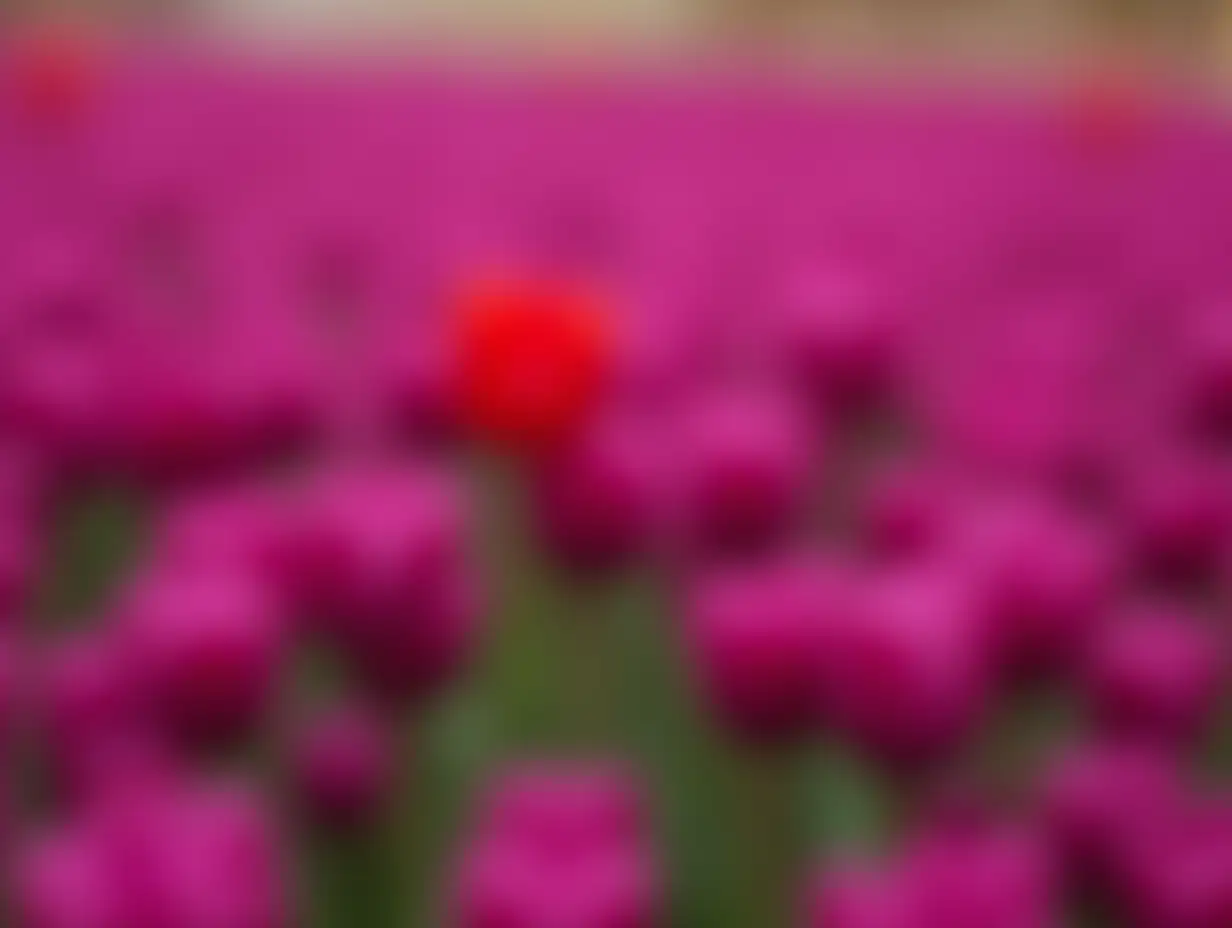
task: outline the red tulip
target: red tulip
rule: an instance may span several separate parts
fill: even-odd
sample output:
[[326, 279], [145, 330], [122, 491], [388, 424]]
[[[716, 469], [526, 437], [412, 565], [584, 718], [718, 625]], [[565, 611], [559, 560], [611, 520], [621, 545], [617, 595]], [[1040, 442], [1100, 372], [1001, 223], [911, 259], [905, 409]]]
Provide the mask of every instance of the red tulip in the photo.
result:
[[592, 292], [563, 280], [484, 280], [466, 290], [459, 304], [458, 375], [464, 417], [479, 435], [520, 450], [538, 450], [568, 438], [589, 418], [607, 382], [611, 364], [610, 338], [601, 301]]
[[75, 122], [89, 109], [101, 83], [100, 48], [89, 31], [66, 24], [44, 24], [18, 39], [10, 52], [10, 78], [17, 105], [26, 121], [41, 126], [59, 126]]
[[1063, 106], [1065, 131], [1072, 145], [1084, 155], [1100, 158], [1123, 155], [1141, 143], [1146, 133], [1152, 110], [1149, 91], [1129, 68], [1104, 66], [1082, 75], [1067, 88]]

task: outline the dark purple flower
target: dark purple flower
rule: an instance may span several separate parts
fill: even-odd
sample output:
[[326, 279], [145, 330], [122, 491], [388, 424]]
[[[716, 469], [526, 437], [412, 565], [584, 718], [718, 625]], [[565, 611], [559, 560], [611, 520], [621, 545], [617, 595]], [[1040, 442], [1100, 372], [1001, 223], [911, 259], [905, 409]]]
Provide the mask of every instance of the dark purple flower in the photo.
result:
[[72, 795], [92, 792], [100, 779], [109, 779], [107, 772], [116, 754], [125, 752], [140, 739], [139, 683], [123, 639], [112, 630], [79, 633], [55, 644], [42, 658], [36, 686], [36, 717], [42, 750], [58, 785]]
[[1207, 312], [1193, 313], [1191, 318], [1182, 319], [1183, 335], [1177, 380], [1181, 393], [1182, 414], [1188, 416], [1201, 431], [1218, 436], [1225, 435], [1232, 422], [1232, 325], [1228, 324], [1226, 306], [1221, 303]]
[[1101, 725], [1114, 732], [1160, 738], [1167, 742], [1184, 743], [1199, 735], [1215, 711], [1226, 675], [1226, 650], [1222, 633], [1212, 624], [1205, 624], [1197, 617], [1157, 610], [1122, 617], [1104, 627], [1096, 640], [1083, 677], [1090, 706]]
[[222, 346], [193, 345], [191, 350], [162, 337], [126, 369], [122, 400], [116, 407], [121, 424], [126, 462], [141, 476], [162, 481], [218, 472], [238, 464], [248, 449], [245, 416], [246, 399], [228, 373], [202, 360], [204, 353], [223, 352]]
[[930, 469], [915, 467], [896, 470], [879, 476], [871, 486], [863, 518], [864, 529], [874, 553], [890, 559], [917, 557], [934, 553], [945, 538], [953, 516], [956, 488], [948, 481]]
[[116, 443], [117, 415], [112, 399], [116, 391], [111, 378], [112, 357], [97, 345], [66, 344], [45, 339], [32, 339], [10, 347], [11, 357], [6, 355], [3, 371], [0, 375], [0, 418], [9, 430], [52, 462], [71, 472], [94, 470], [100, 462], [110, 460]]
[[987, 706], [993, 674], [989, 640], [969, 585], [940, 567], [889, 570], [865, 577], [857, 606], [829, 637], [823, 663], [823, 703], [828, 717], [858, 743], [875, 754], [906, 764], [932, 759], [956, 747], [980, 719]]
[[318, 626], [341, 647], [368, 683], [383, 693], [401, 696], [430, 694], [462, 668], [476, 646], [481, 594], [471, 559], [468, 527], [454, 488], [434, 476], [359, 472], [339, 475], [309, 499], [293, 545], [291, 582], [303, 610], [318, 618]]
[[0, 628], [10, 625], [16, 616], [27, 611], [39, 570], [43, 565], [43, 543], [31, 524], [19, 518], [0, 516]]
[[387, 726], [372, 713], [358, 708], [342, 707], [311, 719], [296, 738], [292, 762], [296, 787], [306, 811], [314, 821], [330, 828], [348, 829], [370, 824], [381, 811], [395, 783], [397, 767]]
[[605, 419], [556, 457], [544, 463], [535, 477], [534, 495], [537, 532], [551, 553], [566, 565], [588, 573], [603, 572], [626, 565], [636, 556], [651, 553], [660, 546], [668, 508], [662, 451], [651, 431], [628, 422]]
[[824, 460], [810, 435], [806, 423], [789, 404], [763, 396], [746, 395], [730, 397], [712, 397], [682, 414], [674, 450], [681, 512], [686, 537], [691, 544], [720, 549], [755, 546], [777, 537], [806, 514], [811, 488], [819, 477]]
[[1063, 852], [1068, 874], [1081, 883], [1101, 887], [1116, 881], [1120, 868], [1120, 855], [1140, 832], [1173, 813], [1185, 791], [1176, 762], [1166, 754], [1137, 745], [1095, 744], [1074, 749], [1058, 757], [1042, 782], [1043, 817]]
[[963, 569], [969, 570], [980, 604], [1004, 665], [1013, 670], [1051, 669], [1068, 664], [1079, 655], [1109, 608], [1117, 579], [1116, 549], [1102, 534], [1040, 502], [1029, 498], [977, 507], [958, 525], [956, 545]]
[[815, 731], [821, 719], [826, 671], [831, 662], [833, 642], [847, 626], [854, 624], [851, 584], [839, 568], [817, 561], [790, 559], [766, 565], [729, 569], [702, 579], [687, 605], [685, 633], [692, 672], [721, 720], [744, 737], [770, 741], [799, 738]]
[[421, 319], [397, 331], [398, 343], [382, 355], [377, 375], [381, 397], [395, 430], [415, 441], [431, 445], [446, 443], [458, 437], [461, 431], [461, 408], [455, 395], [456, 374], [451, 353], [444, 337], [445, 324], [437, 319], [433, 325], [425, 325]]
[[24, 656], [18, 643], [10, 635], [2, 635], [0, 639], [0, 748], [7, 750], [12, 736], [26, 704], [25, 694], [26, 673], [23, 668]]
[[1202, 575], [1219, 565], [1219, 559], [1227, 552], [1232, 523], [1232, 495], [1226, 474], [1201, 462], [1171, 459], [1145, 465], [1127, 480], [1123, 493], [1123, 517], [1135, 551], [1149, 567], [1165, 575], [1187, 579]]
[[169, 569], [139, 579], [120, 611], [134, 672], [149, 711], [188, 735], [222, 737], [244, 731], [257, 724], [270, 704], [283, 662], [288, 628], [284, 606], [268, 587], [251, 574], [232, 565], [217, 564], [178, 570]]
[[1197, 800], [1191, 797], [1185, 807], [1153, 821], [1134, 836], [1121, 853], [1122, 878], [1117, 895], [1121, 910], [1132, 916], [1134, 924], [1149, 928], [1221, 928], [1232, 920], [1232, 810], [1225, 798]]
[[894, 308], [884, 285], [855, 269], [829, 267], [792, 280], [771, 324], [778, 328], [782, 354], [791, 370], [811, 394], [829, 402], [844, 403], [865, 397], [888, 384], [897, 363], [898, 326]]

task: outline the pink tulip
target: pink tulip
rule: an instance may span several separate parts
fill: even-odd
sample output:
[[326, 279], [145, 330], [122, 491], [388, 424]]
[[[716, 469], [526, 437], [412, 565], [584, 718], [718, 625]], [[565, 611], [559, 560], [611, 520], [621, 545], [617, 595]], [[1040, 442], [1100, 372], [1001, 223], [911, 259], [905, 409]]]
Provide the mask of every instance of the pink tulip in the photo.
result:
[[1081, 747], [1059, 757], [1043, 781], [1043, 815], [1064, 853], [1067, 869], [1072, 878], [1087, 884], [1105, 885], [1116, 879], [1121, 867], [1120, 856], [1138, 834], [1172, 814], [1185, 790], [1174, 760], [1156, 751], [1137, 745], [1094, 745]]
[[318, 618], [318, 626], [337, 643], [369, 684], [386, 695], [429, 695], [462, 669], [477, 644], [480, 591], [470, 561], [468, 528], [453, 488], [433, 475], [364, 474], [340, 474], [308, 501], [292, 547], [292, 585], [304, 610]]
[[204, 565], [191, 569], [169, 570], [140, 578], [121, 609], [133, 670], [151, 713], [187, 734], [210, 737], [231, 735], [256, 725], [270, 705], [286, 649], [287, 617], [278, 597], [255, 577], [231, 565]]
[[1215, 712], [1227, 672], [1223, 637], [1216, 628], [1195, 617], [1162, 610], [1125, 616], [1104, 628], [1096, 641], [1084, 677], [1088, 699], [1098, 722], [1109, 730], [1123, 734], [1162, 738], [1165, 742], [1184, 744], [1200, 734]]
[[652, 554], [662, 549], [663, 532], [668, 520], [665, 463], [650, 429], [629, 422], [604, 420], [579, 441], [542, 466], [533, 483], [537, 532], [549, 551], [564, 564], [584, 574], [606, 572], [624, 566], [638, 556]]
[[682, 414], [678, 429], [680, 447], [675, 451], [681, 515], [689, 542], [708, 548], [737, 548], [760, 545], [781, 535], [803, 516], [811, 487], [821, 472], [818, 453], [805, 425], [790, 405], [760, 396], [715, 397]]
[[662, 891], [637, 785], [620, 769], [603, 766], [544, 765], [516, 770], [498, 782], [482, 807], [475, 836], [463, 861], [454, 892], [455, 921], [462, 928], [530, 928], [544, 925], [607, 928], [650, 928], [661, 923]]
[[824, 661], [823, 704], [827, 714], [843, 732], [870, 751], [897, 762], [914, 763], [943, 756], [970, 735], [986, 710], [994, 671], [988, 638], [975, 598], [965, 582], [940, 568], [914, 568], [875, 573], [865, 579], [858, 606], [830, 638]]
[[17, 865], [16, 903], [24, 923], [39, 928], [281, 928], [291, 923], [280, 850], [273, 827], [254, 797], [229, 789], [178, 788], [149, 791], [106, 805], [58, 825], [23, 849]]
[[1031, 498], [976, 507], [958, 529], [956, 545], [965, 570], [969, 570], [990, 629], [1006, 666], [1013, 670], [1052, 669], [1072, 664], [1108, 610], [1117, 577], [1117, 551], [1104, 535], [1040, 501]]
[[791, 559], [762, 566], [732, 569], [703, 578], [687, 607], [685, 632], [692, 672], [720, 719], [742, 736], [756, 740], [798, 739], [816, 731], [821, 721], [827, 670], [834, 656], [834, 643], [843, 630], [860, 623], [851, 613], [855, 609], [850, 582], [837, 567], [818, 561]]
[[885, 386], [895, 372], [898, 351], [896, 309], [882, 282], [874, 276], [852, 268], [832, 267], [800, 277], [787, 288], [781, 308], [771, 325], [778, 328], [782, 352], [788, 367], [811, 394], [830, 403], [843, 403], [864, 397]]

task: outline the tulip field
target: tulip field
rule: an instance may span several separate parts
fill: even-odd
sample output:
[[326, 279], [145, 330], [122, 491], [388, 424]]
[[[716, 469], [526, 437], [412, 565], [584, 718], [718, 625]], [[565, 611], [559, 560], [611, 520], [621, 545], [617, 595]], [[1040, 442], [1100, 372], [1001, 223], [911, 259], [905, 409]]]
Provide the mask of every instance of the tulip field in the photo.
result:
[[1028, 86], [912, 85], [717, 67], [549, 65], [127, 43], [86, 32], [29, 29], [0, 42], [0, 599], [0, 926], [43, 928], [1232, 928], [1232, 126], [1214, 100], [1130, 74], [1084, 74]]

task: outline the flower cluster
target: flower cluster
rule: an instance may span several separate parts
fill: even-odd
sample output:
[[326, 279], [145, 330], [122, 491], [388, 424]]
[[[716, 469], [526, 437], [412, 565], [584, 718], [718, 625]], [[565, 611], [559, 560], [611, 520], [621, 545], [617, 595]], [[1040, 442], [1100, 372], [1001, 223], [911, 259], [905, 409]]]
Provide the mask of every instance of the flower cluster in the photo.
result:
[[[313, 873], [314, 848], [391, 846], [395, 894], [417, 893], [459, 928], [644, 928], [672, 924], [700, 887], [741, 897], [708, 928], [776, 928], [772, 911], [826, 928], [1051, 928], [1086, 906], [1140, 928], [1228, 928], [1232, 923], [1232, 795], [1224, 782], [1230, 667], [1227, 570], [1232, 561], [1232, 324], [1228, 308], [1232, 138], [1214, 115], [1122, 86], [999, 99], [715, 82], [713, 91], [665, 77], [612, 85], [507, 75], [506, 82], [364, 65], [330, 80], [293, 59], [265, 68], [208, 54], [106, 45], [84, 32], [46, 30], [4, 46], [0, 102], [0, 758], [8, 761], [0, 819], [0, 903], [19, 928], [279, 928], [312, 923], [326, 879]], [[857, 757], [897, 811], [859, 853], [830, 834], [770, 834], [811, 817], [789, 802], [818, 749]], [[625, 646], [623, 597], [648, 590], [654, 641]], [[747, 866], [698, 878], [708, 845], [727, 845]], [[1031, 712], [1058, 703], [1068, 711], [1041, 736]], [[754, 798], [732, 783], [788, 770]], [[569, 656], [543, 639], [595, 645]]]

